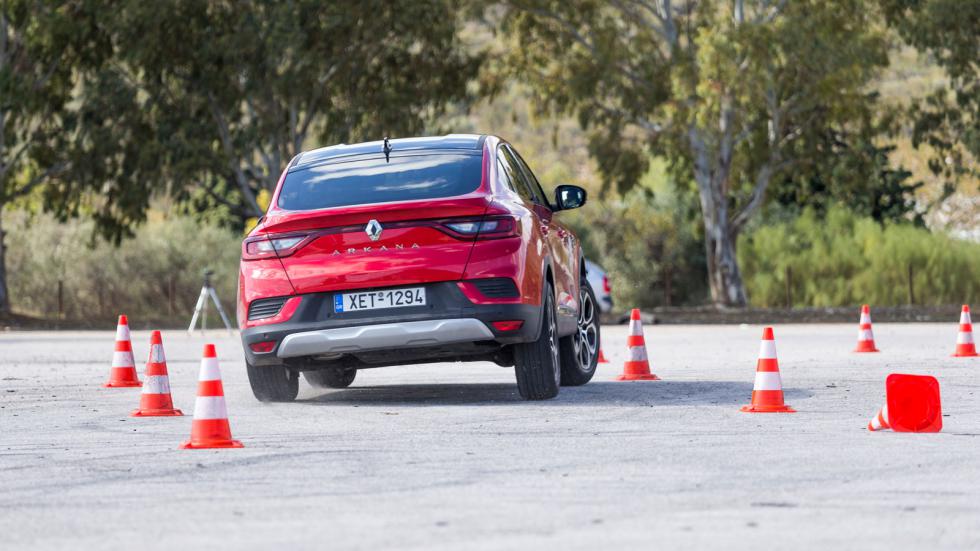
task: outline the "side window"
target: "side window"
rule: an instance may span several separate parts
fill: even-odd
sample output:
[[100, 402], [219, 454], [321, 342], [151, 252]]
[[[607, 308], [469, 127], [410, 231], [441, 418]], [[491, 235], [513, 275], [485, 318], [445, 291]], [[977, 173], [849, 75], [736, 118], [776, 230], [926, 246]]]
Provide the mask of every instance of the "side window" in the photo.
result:
[[520, 170], [519, 166], [507, 148], [501, 147], [498, 151], [498, 161], [511, 183], [511, 186], [518, 194], [523, 199], [529, 203], [537, 202], [533, 192], [528, 185], [524, 176]]
[[498, 178], [502, 184], [511, 190], [517, 192], [517, 189], [514, 182], [513, 176], [510, 171], [499, 157], [497, 160], [497, 170]]
[[515, 161], [535, 195], [539, 198], [538, 202], [543, 205], [551, 208], [551, 202], [538, 181], [526, 163], [513, 148], [507, 148], [513, 155]]

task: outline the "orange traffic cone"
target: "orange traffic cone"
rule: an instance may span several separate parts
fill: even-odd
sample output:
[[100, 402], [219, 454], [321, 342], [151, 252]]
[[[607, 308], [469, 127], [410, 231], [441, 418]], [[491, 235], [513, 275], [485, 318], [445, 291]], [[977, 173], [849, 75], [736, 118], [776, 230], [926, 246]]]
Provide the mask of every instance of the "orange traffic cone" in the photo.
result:
[[132, 417], [155, 416], [179, 416], [183, 415], [181, 411], [174, 408], [170, 389], [168, 373], [160, 331], [153, 331], [151, 335], [149, 357], [145, 369], [145, 379], [141, 394], [140, 407], [131, 413]]
[[615, 378], [619, 381], [657, 380], [661, 379], [651, 373], [644, 339], [639, 308], [631, 310], [630, 333], [627, 338], [627, 344], [629, 351], [629, 360], [624, 363], [624, 369], [622, 374]]
[[940, 432], [942, 427], [941, 401], [938, 382], [934, 377], [898, 374], [890, 374], [886, 380], [886, 405], [881, 408], [876, 416], [867, 425], [868, 431], [876, 431], [891, 429], [897, 432]]
[[960, 322], [955, 351], [953, 357], [973, 357], [978, 356], [973, 335], [969, 306], [963, 304], [961, 313]]
[[196, 400], [190, 440], [181, 444], [180, 449], [235, 448], [243, 448], [242, 442], [232, 440], [220, 373], [214, 345], [205, 343], [200, 370], [198, 392]]
[[118, 321], [115, 342], [115, 346], [109, 380], [104, 387], [136, 387], [141, 386], [135, 366], [127, 317], [120, 314]]
[[742, 407], [741, 412], [796, 412], [785, 404], [783, 394], [774, 339], [773, 329], [765, 326], [760, 347], [756, 373], [752, 395], [751, 405]]
[[867, 427], [869, 431], [878, 431], [892, 428], [888, 422], [888, 417], [887, 404], [879, 410], [879, 412], [869, 422]]
[[879, 352], [875, 345], [872, 329], [869, 306], [865, 303], [862, 307], [859, 325], [858, 343], [854, 352]]
[[605, 357], [603, 352], [601, 348], [600, 347], [598, 354], [598, 358], [597, 363], [609, 363], [609, 362]]

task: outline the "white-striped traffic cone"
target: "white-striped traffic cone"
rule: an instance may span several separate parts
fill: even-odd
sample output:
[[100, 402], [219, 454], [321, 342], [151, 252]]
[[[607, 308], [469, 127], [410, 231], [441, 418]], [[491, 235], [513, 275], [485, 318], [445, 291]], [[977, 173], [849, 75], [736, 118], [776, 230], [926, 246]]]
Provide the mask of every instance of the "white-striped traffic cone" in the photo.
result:
[[926, 375], [893, 374], [886, 377], [886, 403], [867, 425], [868, 431], [879, 431], [888, 429], [898, 432], [933, 433], [942, 431], [942, 410], [939, 383], [934, 377]]
[[627, 338], [629, 358], [624, 364], [623, 373], [615, 378], [619, 381], [660, 380], [657, 376], [651, 373], [645, 343], [639, 309], [631, 310], [630, 333]]
[[115, 340], [115, 345], [109, 379], [104, 387], [139, 387], [143, 383], [139, 381], [135, 365], [127, 316], [119, 315]]
[[869, 422], [867, 427], [869, 431], [878, 431], [892, 428], [888, 422], [887, 403], [879, 411]]
[[955, 351], [953, 357], [973, 357], [978, 356], [974, 340], [969, 305], [963, 305], [961, 313]]
[[183, 416], [182, 412], [174, 408], [172, 399], [166, 362], [160, 331], [153, 331], [151, 335], [149, 356], [145, 370], [145, 378], [141, 394], [140, 407], [131, 413], [133, 417], [156, 416]]
[[876, 348], [872, 328], [869, 306], [866, 304], [862, 306], [859, 326], [858, 341], [857, 346], [854, 352], [880, 352]]
[[232, 439], [223, 389], [215, 348], [213, 344], [205, 344], [200, 370], [198, 391], [196, 400], [190, 440], [180, 445], [180, 449], [235, 448], [243, 447], [242, 443]]
[[744, 412], [796, 412], [785, 404], [783, 394], [774, 338], [774, 333], [772, 327], [765, 327], [761, 342], [752, 396], [751, 404], [740, 409]]

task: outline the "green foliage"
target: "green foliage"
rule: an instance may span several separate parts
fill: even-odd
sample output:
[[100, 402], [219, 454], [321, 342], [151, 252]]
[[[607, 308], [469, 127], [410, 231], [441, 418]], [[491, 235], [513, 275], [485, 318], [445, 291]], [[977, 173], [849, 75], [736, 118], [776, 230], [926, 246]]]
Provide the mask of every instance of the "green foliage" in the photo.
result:
[[50, 177], [64, 169], [57, 151], [64, 119], [64, 109], [70, 98], [73, 85], [72, 75], [73, 65], [81, 61], [76, 45], [75, 10], [52, 1], [42, 2], [11, 0], [0, 3], [0, 207], [29, 192]]
[[[58, 281], [63, 283], [64, 313], [66, 319], [88, 323], [109, 322], [120, 313], [127, 313], [138, 327], [149, 320], [188, 323], [201, 287], [203, 270], [207, 267], [215, 271], [213, 283], [229, 316], [234, 316], [238, 262], [241, 238], [227, 229], [200, 224], [193, 218], [184, 216], [152, 220], [137, 229], [133, 238], [123, 240], [118, 248], [102, 240], [93, 240], [93, 221], [72, 220], [63, 223], [46, 214], [29, 216], [25, 211], [8, 214], [10, 244], [8, 253], [9, 281], [14, 309], [20, 313], [55, 318], [58, 312]], [[174, 311], [170, 311], [171, 288], [173, 292]]]
[[877, 0], [882, 8], [889, 25], [896, 29], [904, 41], [923, 52], [928, 52], [947, 73], [950, 78], [949, 86], [943, 86], [911, 108], [911, 115], [914, 121], [913, 140], [916, 145], [929, 144], [938, 154], [928, 163], [932, 172], [948, 179], [948, 193], [952, 190], [957, 179], [965, 176], [980, 177], [980, 60], [980, 0]]
[[[0, 212], [11, 201], [40, 191], [45, 208], [64, 220], [78, 215], [93, 219], [95, 230], [116, 241], [134, 232], [154, 198], [176, 198], [182, 212], [204, 213], [202, 218], [242, 229], [249, 219], [262, 215], [256, 196], [274, 187], [282, 170], [294, 155], [308, 147], [416, 133], [448, 104], [467, 100], [466, 85], [476, 72], [479, 56], [464, 50], [457, 37], [459, 3], [454, 0], [422, 0], [399, 4], [381, 0], [329, 2], [299, 0], [290, 2], [169, 0], [102, 2], [54, 0], [3, 0], [0, 4]], [[0, 227], [0, 315], [8, 309], [2, 232]]]
[[706, 296], [706, 269], [703, 259], [703, 242], [698, 238], [697, 225], [692, 223], [688, 211], [693, 205], [685, 205], [682, 198], [670, 193], [654, 195], [649, 189], [639, 187], [630, 191], [620, 200], [590, 202], [571, 223], [577, 234], [583, 240], [587, 256], [604, 267], [610, 279], [615, 303], [623, 307], [647, 307], [701, 303]]
[[909, 303], [909, 272], [911, 268], [914, 303], [922, 305], [943, 305], [976, 302], [980, 297], [980, 244], [953, 239], [943, 233], [933, 233], [906, 223], [879, 223], [870, 217], [860, 216], [840, 206], [834, 206], [822, 217], [810, 208], [793, 220], [758, 228], [739, 239], [739, 258], [744, 270], [751, 303], [756, 306], [775, 307], [787, 305], [787, 285], [792, 306], [835, 306], [868, 303], [883, 305], [900, 305]]
[[[4, 0], [0, 5], [0, 219], [7, 204], [28, 196], [67, 172], [70, 167], [62, 152], [70, 134], [71, 114], [67, 108], [75, 85], [74, 70], [89, 61], [88, 50], [90, 43], [89, 20], [77, 4], [56, 1]], [[5, 244], [4, 231], [0, 225], [0, 316], [9, 312], [9, 300], [4, 261]], [[58, 207], [60, 203], [52, 202], [51, 206]]]
[[[822, 201], [823, 189], [834, 190], [838, 199], [870, 196], [877, 216], [903, 216], [910, 206], [906, 172], [882, 169], [887, 150], [873, 150], [884, 125], [876, 120], [877, 97], [866, 90], [877, 70], [887, 64], [887, 43], [875, 12], [862, 0], [771, 2], [760, 1], [651, 3], [550, 0], [507, 1], [501, 28], [513, 41], [509, 58], [511, 70], [535, 87], [542, 111], [575, 114], [592, 135], [590, 150], [607, 185], [622, 191], [634, 185], [648, 168], [650, 154], [668, 159], [677, 182], [696, 182], [704, 230], [711, 295], [716, 303], [734, 306], [744, 305], [745, 297], [734, 249], [735, 239], [766, 202], [770, 182], [787, 182], [782, 191], [793, 190], [795, 202]], [[809, 188], [790, 184], [797, 175], [816, 181], [813, 192], [801, 197]]]
[[122, 230], [131, 227], [131, 216], [141, 216], [153, 195], [165, 191], [200, 208], [223, 207], [241, 223], [262, 213], [255, 196], [274, 187], [282, 170], [292, 157], [307, 147], [413, 134], [449, 103], [466, 98], [465, 84], [476, 73], [476, 57], [463, 50], [457, 38], [456, 3], [448, 0], [328, 2], [300, 0], [294, 2], [165, 0], [157, 1], [128, 0], [109, 4], [92, 3], [104, 41], [104, 62], [82, 75], [79, 92], [81, 107], [77, 178], [107, 181], [110, 195], [99, 215], [103, 227], [118, 219]]
[[807, 129], [801, 139], [809, 142], [806, 146], [819, 156], [820, 162], [802, 162], [795, 170], [776, 180], [770, 190], [772, 201], [781, 207], [798, 213], [809, 207], [822, 214], [835, 204], [846, 204], [857, 214], [869, 216], [880, 222], [911, 219], [921, 226], [923, 209], [916, 204], [915, 193], [924, 183], [909, 181], [912, 173], [902, 167], [894, 167], [888, 158], [896, 148], [891, 145], [881, 145], [881, 136], [897, 133], [894, 113], [880, 106], [880, 113], [872, 113], [869, 108], [856, 115], [864, 118], [848, 126], [812, 129]]

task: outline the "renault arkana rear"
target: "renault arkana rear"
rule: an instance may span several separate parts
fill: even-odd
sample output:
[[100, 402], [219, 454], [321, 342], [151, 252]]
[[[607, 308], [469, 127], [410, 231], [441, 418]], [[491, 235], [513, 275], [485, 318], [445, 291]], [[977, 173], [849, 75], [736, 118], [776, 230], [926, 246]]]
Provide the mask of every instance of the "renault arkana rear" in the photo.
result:
[[518, 390], [527, 399], [554, 398], [561, 386], [587, 383], [595, 371], [599, 338], [598, 313], [578, 239], [561, 221], [561, 211], [584, 205], [586, 192], [575, 186], [560, 186], [549, 197], [513, 146], [494, 136], [452, 135], [441, 137], [392, 140], [328, 147], [296, 155], [280, 179], [269, 210], [242, 244], [238, 312], [250, 383], [258, 400], [287, 402], [297, 396], [299, 373], [317, 388], [343, 388], [351, 385], [359, 369], [430, 362], [487, 361], [515, 368]]

